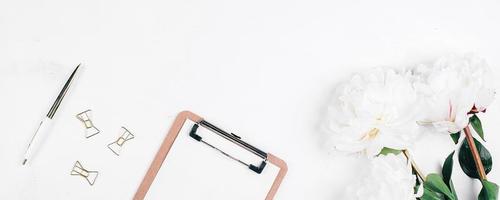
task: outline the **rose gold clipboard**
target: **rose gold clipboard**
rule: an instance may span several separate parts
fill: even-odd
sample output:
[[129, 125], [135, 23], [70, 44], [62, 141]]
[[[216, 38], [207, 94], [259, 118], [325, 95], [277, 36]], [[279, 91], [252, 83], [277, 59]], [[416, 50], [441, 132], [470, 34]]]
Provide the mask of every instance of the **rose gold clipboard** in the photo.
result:
[[[176, 118], [163, 142], [160, 147], [145, 176], [140, 185], [133, 199], [136, 200], [143, 200], [145, 197], [157, 174], [164, 163], [163, 162], [169, 152], [186, 120], [191, 120], [197, 123], [205, 122], [203, 118], [189, 111], [184, 111], [179, 113]], [[266, 161], [271, 163], [276, 166], [280, 168], [278, 174], [275, 178], [272, 185], [267, 194], [265, 200], [272, 200], [274, 197], [282, 181], [288, 170], [287, 165], [283, 160], [269, 153], [265, 153], [266, 155]]]

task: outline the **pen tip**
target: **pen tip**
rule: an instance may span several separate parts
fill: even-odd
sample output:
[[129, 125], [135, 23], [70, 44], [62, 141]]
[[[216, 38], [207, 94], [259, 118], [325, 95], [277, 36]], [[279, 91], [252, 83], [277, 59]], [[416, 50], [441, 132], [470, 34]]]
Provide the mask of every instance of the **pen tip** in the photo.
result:
[[23, 163], [21, 164], [24, 165], [27, 163], [27, 159], [24, 159]]

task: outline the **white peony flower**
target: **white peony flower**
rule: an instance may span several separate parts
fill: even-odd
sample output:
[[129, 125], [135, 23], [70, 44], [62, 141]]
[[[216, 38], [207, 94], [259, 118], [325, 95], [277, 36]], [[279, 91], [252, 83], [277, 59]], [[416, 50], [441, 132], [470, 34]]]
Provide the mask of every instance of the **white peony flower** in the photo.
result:
[[[422, 194], [415, 194], [416, 176], [412, 174], [412, 168], [410, 163], [401, 154], [397, 156], [393, 154], [389, 154], [386, 156], [380, 155], [380, 156], [373, 158], [367, 166], [366, 171], [362, 171], [361, 174], [362, 178], [354, 184], [347, 187], [347, 189], [343, 199], [350, 200], [414, 200]], [[422, 192], [421, 187], [418, 191]]]
[[352, 153], [361, 152], [369, 156], [374, 156], [378, 154], [384, 146], [395, 149], [405, 149], [412, 143], [415, 138], [415, 134], [418, 127], [416, 123], [416, 114], [418, 110], [418, 104], [417, 95], [408, 76], [399, 73], [390, 69], [383, 69], [377, 68], [366, 73], [353, 76], [350, 80], [343, 84], [337, 89], [333, 99], [328, 108], [327, 125], [327, 131], [331, 139], [330, 141], [335, 150]]
[[419, 124], [434, 127], [438, 132], [453, 133], [458, 132], [467, 126], [469, 120], [468, 113], [474, 108], [478, 112], [485, 111], [487, 106], [493, 101], [495, 94], [492, 73], [485, 61], [477, 57], [468, 55], [469, 56], [450, 56], [439, 59], [432, 67], [422, 65], [412, 71], [416, 77], [418, 77], [415, 85], [419, 93], [423, 97], [425, 104], [425, 108], [422, 112], [424, 115], [418, 120]]

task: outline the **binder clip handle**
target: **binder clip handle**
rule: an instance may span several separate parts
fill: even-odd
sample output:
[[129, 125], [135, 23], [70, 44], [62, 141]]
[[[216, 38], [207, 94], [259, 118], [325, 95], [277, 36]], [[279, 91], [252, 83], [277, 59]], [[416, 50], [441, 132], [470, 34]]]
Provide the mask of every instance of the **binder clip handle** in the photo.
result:
[[260, 165], [259, 167], [258, 165], [258, 167], [252, 164], [249, 165], [249, 169], [250, 169], [258, 174], [261, 174], [266, 165], [266, 162], [264, 161], [262, 161]]
[[189, 136], [198, 141], [199, 143], [202, 139], [202, 137], [197, 134], [196, 133], [199, 126], [198, 124], [194, 124], [189, 134]]

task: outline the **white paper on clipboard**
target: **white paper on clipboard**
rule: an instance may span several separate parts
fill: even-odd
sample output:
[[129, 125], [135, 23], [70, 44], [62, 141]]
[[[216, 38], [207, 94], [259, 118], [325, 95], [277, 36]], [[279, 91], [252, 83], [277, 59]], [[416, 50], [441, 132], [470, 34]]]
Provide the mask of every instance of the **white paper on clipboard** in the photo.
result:
[[[167, 199], [178, 199], [182, 200], [187, 199], [247, 199], [251, 200], [260, 199], [265, 199], [274, 181], [280, 170], [280, 168], [268, 162], [261, 174], [256, 173], [245, 166], [202, 143], [197, 141], [188, 135], [195, 122], [187, 119], [164, 161], [145, 198], [146, 200]], [[234, 157], [241, 159], [248, 163], [259, 163], [262, 159], [231, 142], [205, 128], [200, 126], [197, 132], [206, 141]]]

